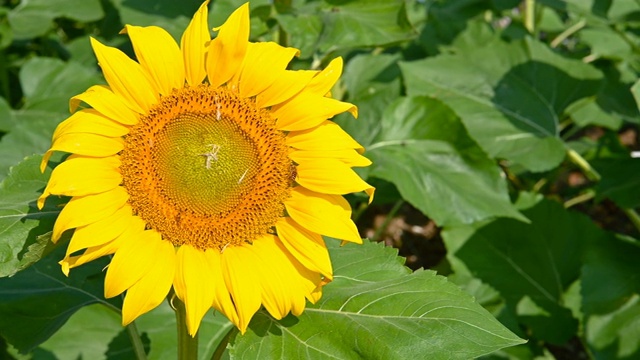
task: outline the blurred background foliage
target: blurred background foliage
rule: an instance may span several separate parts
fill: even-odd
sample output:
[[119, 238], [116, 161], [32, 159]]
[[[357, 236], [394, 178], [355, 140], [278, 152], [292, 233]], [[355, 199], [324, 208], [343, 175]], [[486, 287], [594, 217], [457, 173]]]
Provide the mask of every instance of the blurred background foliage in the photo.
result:
[[[344, 76], [332, 95], [359, 106], [358, 121], [341, 115], [335, 120], [365, 147], [373, 165], [358, 172], [377, 187], [376, 200], [368, 208], [363, 194], [350, 197], [362, 236], [398, 248], [410, 269], [432, 268], [468, 293], [513, 333], [529, 342], [487, 354], [489, 359], [640, 359], [640, 216], [640, 147], [639, 142], [640, 0], [251, 0], [251, 38], [255, 41], [273, 41], [302, 50], [291, 68], [321, 68], [337, 55], [345, 58]], [[47, 359], [124, 359], [132, 357], [127, 335], [119, 324], [119, 300], [102, 299], [100, 271], [106, 263], [87, 264], [68, 280], [60, 274], [47, 234], [59, 209], [53, 202], [39, 213], [32, 204], [48, 178], [37, 171], [38, 156], [48, 148], [54, 127], [68, 115], [68, 99], [96, 83], [104, 83], [89, 44], [89, 36], [134, 55], [128, 37], [118, 34], [125, 24], [162, 26], [178, 40], [200, 3], [196, 0], [0, 0], [0, 170], [0, 269], [0, 283], [0, 357]], [[230, 338], [230, 357], [251, 359], [279, 345], [291, 356], [300, 350], [267, 331], [274, 322], [260, 312], [247, 336]], [[137, 321], [145, 344], [151, 347], [150, 358], [172, 358], [175, 345], [172, 311], [164, 306]], [[205, 317], [200, 346], [202, 358], [209, 357], [228, 331], [230, 324], [219, 315]], [[367, 244], [360, 263], [402, 272], [389, 249]], [[385, 337], [446, 339], [445, 329], [430, 333], [421, 327], [394, 334], [369, 329], [384, 345], [405, 342]], [[355, 339], [338, 340], [334, 356], [348, 358], [394, 358], [376, 343], [370, 352], [344, 354]], [[210, 25], [217, 26], [244, 0], [215, 0], [210, 7]], [[409, 345], [396, 358], [447, 358], [448, 347], [434, 353]], [[467, 358], [519, 343], [512, 338], [487, 350], [450, 355], [455, 358]], [[332, 247], [336, 273], [355, 259]], [[312, 311], [300, 318], [301, 327], [319, 321]], [[339, 284], [327, 287], [326, 298], [342, 293]], [[345, 269], [345, 274], [365, 277], [366, 271]], [[26, 295], [28, 289], [45, 289], [36, 297]], [[388, 301], [385, 306], [396, 309], [403, 300]], [[431, 272], [420, 272], [420, 278], [432, 278]]]

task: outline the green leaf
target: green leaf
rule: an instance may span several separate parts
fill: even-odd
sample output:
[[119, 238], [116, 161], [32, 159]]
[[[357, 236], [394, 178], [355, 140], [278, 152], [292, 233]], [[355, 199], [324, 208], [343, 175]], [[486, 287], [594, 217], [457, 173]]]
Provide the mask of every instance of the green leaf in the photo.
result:
[[343, 114], [336, 117], [335, 121], [361, 144], [365, 147], [371, 145], [381, 129], [380, 118], [386, 107], [398, 98], [401, 90], [400, 73], [397, 63], [399, 55], [383, 54], [372, 55], [368, 54], [354, 56], [346, 65], [342, 79], [347, 95], [346, 100], [358, 106], [359, 116], [355, 121], [351, 115]]
[[104, 275], [102, 271], [106, 265], [106, 259], [98, 260], [75, 269], [68, 278], [64, 276], [57, 262], [61, 259], [64, 253], [63, 247], [59, 247], [56, 251], [24, 270], [9, 278], [0, 278], [0, 331], [7, 341], [23, 353], [28, 352], [49, 338], [68, 320], [71, 315], [84, 306], [96, 303], [101, 303], [118, 311], [120, 307], [104, 300], [103, 279]]
[[[495, 216], [506, 216], [525, 220], [513, 207], [508, 196], [507, 185], [503, 175], [496, 163], [488, 158], [478, 146], [469, 138], [463, 125], [450, 109], [437, 100], [424, 97], [401, 98], [388, 107], [380, 121], [380, 130], [374, 142], [369, 146], [366, 154], [374, 161], [370, 171], [370, 176], [382, 178], [395, 184], [404, 198], [441, 226], [474, 222]], [[396, 176], [404, 172], [405, 176]]]
[[9, 12], [8, 18], [13, 31], [13, 35], [15, 39], [28, 39], [44, 35], [53, 28], [53, 20], [60, 17], [63, 17], [83, 22], [89, 22], [101, 19], [104, 15], [101, 5], [99, 0], [22, 0], [18, 6]]
[[[105, 355], [107, 360], [127, 360], [136, 358], [136, 354], [132, 344], [128, 329], [122, 328], [121, 329], [120, 333], [110, 341]], [[150, 341], [146, 333], [142, 333], [140, 336], [145, 353], [148, 354], [150, 350]]]
[[35, 203], [45, 185], [50, 174], [50, 170], [43, 174], [39, 172], [40, 156], [35, 156], [27, 159], [12, 169], [9, 175], [0, 185], [0, 230], [0, 272], [0, 277], [12, 276], [17, 272], [27, 267], [37, 261], [51, 249], [50, 242], [50, 233], [54, 222], [60, 212], [59, 203], [55, 198], [51, 198], [42, 210], [38, 210]]
[[640, 284], [636, 277], [640, 272], [640, 247], [637, 242], [619, 237], [609, 236], [592, 243], [587, 250], [582, 271], [582, 289], [583, 303], [582, 310], [588, 316], [610, 312], [620, 307], [634, 294], [640, 294]]
[[613, 312], [601, 315], [594, 315], [589, 318], [586, 324], [586, 335], [587, 341], [597, 359], [609, 360], [626, 359], [637, 359], [640, 355], [640, 342], [637, 341], [640, 337], [640, 297], [636, 294], [631, 297], [623, 306]]
[[275, 16], [281, 26], [291, 37], [291, 46], [300, 49], [300, 58], [303, 59], [310, 58], [314, 53], [316, 49], [316, 44], [320, 36], [322, 29], [322, 20], [316, 13], [305, 13], [303, 12], [296, 15], [290, 14], [278, 14]]
[[640, 271], [640, 247], [637, 240], [621, 236], [610, 235], [590, 244], [587, 249], [582, 270], [582, 284], [581, 288], [582, 302], [582, 310], [585, 315], [585, 325], [586, 339], [595, 357], [599, 359], [636, 359], [640, 354], [640, 347], [638, 342], [640, 318], [640, 284], [636, 278]]
[[299, 318], [289, 316], [278, 322], [262, 311], [255, 315], [245, 336], [236, 335], [230, 354], [233, 359], [280, 359], [284, 358], [327, 359], [393, 359], [424, 358], [424, 354], [429, 354], [429, 359], [468, 359], [523, 342], [504, 327], [468, 295], [464, 293], [455, 285], [431, 271], [419, 271], [411, 274], [398, 260], [396, 251], [375, 243], [360, 245], [349, 244], [343, 247], [336, 247], [332, 242], [330, 248], [335, 274], [334, 281], [324, 287], [322, 299], [316, 304], [309, 306]]
[[11, 108], [7, 101], [2, 97], [0, 97], [0, 132], [7, 132], [13, 128], [15, 121], [13, 118], [11, 111]]
[[47, 150], [51, 143], [51, 137], [55, 128], [60, 121], [64, 119], [65, 115], [46, 111], [32, 110], [18, 110], [13, 112], [13, 116], [16, 120], [16, 124], [11, 131], [0, 139], [0, 154], [0, 179], [3, 179], [7, 174], [10, 167], [18, 163], [26, 157], [36, 154], [42, 154]]
[[62, 328], [58, 331], [39, 347], [48, 351], [55, 355], [58, 359], [90, 359], [94, 360], [105, 359], [105, 354], [108, 349], [110, 341], [123, 330], [119, 313], [113, 309], [108, 308], [101, 304], [94, 304], [82, 308], [72, 315]]
[[596, 98], [584, 98], [575, 102], [566, 109], [567, 113], [579, 127], [586, 127], [592, 125], [605, 127], [614, 130], [619, 129], [622, 124], [622, 120], [620, 117], [612, 115], [604, 111], [598, 104]]
[[637, 108], [640, 110], [640, 80], [637, 80], [631, 88], [631, 91], [636, 103]]
[[601, 73], [592, 67], [579, 61], [566, 59], [554, 53], [545, 45], [536, 41], [527, 39], [509, 44], [498, 41], [452, 55], [443, 55], [413, 62], [405, 62], [400, 64], [409, 95], [426, 95], [435, 97], [446, 103], [459, 115], [473, 139], [492, 157], [503, 158], [520, 164], [532, 171], [544, 171], [557, 166], [565, 156], [564, 146], [559, 136], [559, 118], [568, 105], [577, 100], [596, 93], [602, 77]]
[[595, 189], [597, 193], [597, 201], [607, 197], [623, 208], [633, 208], [640, 207], [640, 176], [640, 158], [626, 158], [620, 159], [616, 158], [614, 159], [603, 159], [599, 161], [591, 161], [592, 165], [602, 177], [601, 181], [596, 184]]
[[565, 306], [563, 297], [566, 290], [579, 276], [581, 265], [581, 255], [586, 244], [605, 237], [605, 234], [583, 215], [568, 212], [560, 204], [544, 199], [528, 209], [522, 211], [531, 221], [530, 225], [509, 219], [499, 219], [477, 230], [466, 241], [455, 253], [474, 275], [500, 292], [507, 301], [507, 305], [519, 311], [519, 321], [529, 326], [532, 330], [535, 337], [557, 344], [562, 344], [573, 336], [577, 329], [577, 322]]
[[632, 55], [633, 51], [630, 44], [617, 32], [606, 26], [600, 26], [583, 29], [578, 33], [583, 42], [590, 46], [591, 50], [591, 56], [598, 58], [602, 57], [614, 60], [623, 60]]
[[605, 68], [605, 74], [604, 83], [598, 94], [596, 99], [598, 105], [607, 115], [624, 120], [631, 123], [640, 124], [640, 113], [636, 107], [632, 92], [631, 94], [632, 81], [623, 79], [625, 75], [620, 74], [618, 70], [614, 68]]
[[[138, 26], [149, 26], [153, 25], [161, 27], [171, 34], [178, 42], [181, 38], [182, 34], [188, 25], [193, 15], [201, 5], [202, 1], [198, 0], [177, 1], [169, 0], [112, 0], [113, 5], [118, 11], [122, 24], [130, 24]], [[214, 26], [212, 23], [210, 27]]]
[[364, 0], [360, 1], [327, 1], [322, 5], [321, 12], [323, 28], [317, 48], [322, 52], [329, 52], [347, 48], [381, 46], [397, 43], [414, 38], [416, 34], [407, 18], [405, 1], [399, 0]]
[[20, 80], [26, 100], [23, 109], [48, 111], [68, 114], [68, 106], [70, 98], [84, 91], [92, 85], [105, 83], [95, 70], [74, 62], [66, 63], [58, 59], [50, 58], [35, 57], [28, 60], [22, 67], [20, 71]]

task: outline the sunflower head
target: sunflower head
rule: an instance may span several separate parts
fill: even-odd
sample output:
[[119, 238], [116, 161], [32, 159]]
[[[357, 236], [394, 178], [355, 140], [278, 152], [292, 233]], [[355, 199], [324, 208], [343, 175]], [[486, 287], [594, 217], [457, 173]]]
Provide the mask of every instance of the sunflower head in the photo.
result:
[[323, 285], [332, 280], [332, 268], [322, 234], [351, 242], [362, 242], [343, 194], [364, 191], [373, 196], [373, 188], [357, 176], [352, 167], [369, 165], [361, 146], [329, 119], [343, 111], [358, 115], [354, 105], [334, 99], [328, 94], [342, 72], [342, 59], [334, 59], [323, 71], [293, 71], [286, 68], [299, 51], [270, 42], [249, 43], [249, 4], [242, 5], [217, 29], [217, 36], [211, 40], [206, 1], [193, 17], [179, 44], [162, 28], [127, 26], [123, 31], [131, 38], [137, 61], [94, 39], [90, 41], [109, 86], [94, 86], [70, 100], [71, 116], [59, 125], [41, 165], [44, 170], [52, 151], [71, 153], [54, 171], [38, 203], [41, 208], [49, 195], [71, 196], [54, 225], [53, 241], [57, 241], [65, 230], [75, 229], [61, 265], [64, 272], [102, 256], [113, 255], [104, 280], [106, 298], [126, 292], [123, 308], [123, 325], [157, 306], [172, 289], [185, 304], [189, 333], [195, 334], [205, 313], [212, 308], [225, 314], [244, 333], [253, 314], [262, 306], [276, 319], [303, 312], [306, 300], [317, 302]]

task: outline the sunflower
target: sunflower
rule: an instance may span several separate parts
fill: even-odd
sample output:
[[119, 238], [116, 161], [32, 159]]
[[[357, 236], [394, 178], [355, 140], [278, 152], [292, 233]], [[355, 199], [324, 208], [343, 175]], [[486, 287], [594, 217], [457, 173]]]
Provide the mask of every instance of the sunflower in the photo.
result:
[[69, 100], [72, 115], [60, 124], [53, 134], [51, 147], [44, 155], [40, 170], [44, 170], [54, 150], [71, 154], [55, 168], [37, 204], [41, 209], [48, 195], [71, 196], [54, 225], [52, 240], [56, 242], [66, 230], [75, 229], [61, 264], [63, 273], [105, 255], [113, 255], [106, 272], [104, 293], [108, 299], [126, 292], [122, 310], [123, 326], [159, 305], [171, 291], [185, 304], [187, 329], [194, 336], [204, 315], [211, 307], [222, 313], [244, 333], [252, 316], [263, 306], [275, 318], [302, 314], [307, 300], [314, 302], [320, 298], [323, 285], [332, 280], [332, 265], [322, 235], [357, 243], [362, 242], [343, 194], [365, 191], [371, 200], [374, 189], [351, 169], [355, 166], [368, 166], [371, 162], [361, 155], [363, 148], [330, 119], [335, 115], [347, 111], [357, 116], [356, 106], [331, 98], [330, 91], [342, 72], [342, 59], [335, 59], [322, 71], [287, 71], [288, 64], [300, 51], [271, 42], [249, 43], [249, 4], [239, 7], [219, 28], [213, 41], [207, 23], [207, 0], [197, 11], [178, 44], [166, 31], [157, 27], [126, 26], [123, 32], [130, 36], [137, 62], [120, 51], [91, 38], [91, 44], [109, 86], [96, 85]]

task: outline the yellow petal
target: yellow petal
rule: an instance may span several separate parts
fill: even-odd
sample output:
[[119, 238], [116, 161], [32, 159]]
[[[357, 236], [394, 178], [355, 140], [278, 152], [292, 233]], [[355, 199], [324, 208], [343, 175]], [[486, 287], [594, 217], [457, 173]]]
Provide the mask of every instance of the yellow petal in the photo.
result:
[[261, 302], [270, 314], [277, 319], [281, 319], [289, 313], [291, 309], [291, 300], [296, 297], [300, 298], [304, 297], [304, 293], [295, 285], [296, 279], [292, 277], [294, 270], [286, 257], [275, 244], [275, 237], [272, 235], [265, 235], [255, 240], [251, 246], [246, 246], [247, 249], [254, 254], [252, 261], [247, 264], [261, 288]]
[[338, 58], [333, 59], [326, 68], [316, 75], [306, 88], [305, 91], [308, 91], [318, 95], [322, 95], [323, 96], [330, 92], [332, 88], [338, 80], [342, 72], [343, 65], [343, 61], [341, 57], [336, 57]]
[[105, 116], [124, 125], [135, 125], [138, 121], [138, 115], [129, 107], [122, 97], [118, 96], [106, 86], [102, 85], [96, 85], [91, 87], [83, 93], [75, 96], [70, 99], [69, 105], [71, 113], [75, 112], [82, 101]]
[[[125, 205], [113, 214], [93, 223], [76, 228], [67, 248], [67, 254], [72, 254], [79, 250], [100, 245], [112, 240], [123, 234], [125, 230], [129, 228], [133, 223], [132, 209], [129, 205]], [[144, 228], [144, 223], [141, 227]]]
[[121, 137], [129, 132], [129, 128], [103, 115], [95, 109], [83, 109], [75, 113], [58, 125], [53, 135], [52, 142], [53, 142], [59, 137], [64, 134], [79, 133], [90, 133], [110, 137]]
[[333, 159], [338, 160], [345, 164], [348, 167], [363, 167], [371, 165], [372, 162], [367, 158], [359, 154], [353, 149], [327, 150], [317, 149], [319, 150], [309, 150], [291, 151], [288, 156], [295, 162], [299, 164], [314, 162], [318, 160], [327, 159]]
[[276, 227], [279, 239], [287, 250], [303, 265], [311, 270], [319, 273], [331, 280], [333, 277], [331, 264], [329, 254], [324, 241], [321, 236], [306, 229], [294, 221], [289, 217], [285, 217], [278, 220]]
[[296, 301], [292, 306], [292, 313], [298, 317], [303, 311], [305, 306], [305, 301], [301, 298], [304, 296], [312, 302], [315, 303], [321, 297], [321, 287], [326, 281], [323, 282], [320, 273], [309, 269], [303, 265], [292, 255], [285, 248], [281, 241], [276, 241], [275, 244], [279, 249], [281, 253], [287, 257], [288, 261], [282, 261], [292, 266], [293, 272], [292, 270], [288, 270], [293, 276], [295, 280], [291, 281], [299, 292], [299, 300], [297, 296]]
[[365, 191], [369, 196], [369, 204], [372, 200], [375, 189], [360, 178], [351, 168], [341, 161], [334, 159], [321, 159], [323, 158], [311, 159], [307, 158], [307, 160], [300, 163], [296, 168], [298, 177], [295, 179], [299, 184], [310, 190], [317, 192], [328, 194], [344, 194]]
[[290, 132], [287, 136], [286, 140], [288, 145], [294, 148], [302, 150], [313, 150], [322, 151], [333, 150], [354, 149], [361, 153], [365, 149], [357, 142], [338, 125], [332, 121], [326, 120], [316, 127], [309, 129], [300, 131]]
[[[51, 142], [54, 143], [63, 135], [82, 133], [112, 137], [121, 137], [129, 132], [128, 128], [104, 116], [94, 109], [85, 109], [77, 112], [69, 117], [64, 121], [60, 123], [54, 132]], [[40, 164], [40, 171], [43, 173], [54, 150], [49, 150], [44, 155]]]
[[284, 103], [273, 106], [271, 110], [274, 117], [277, 118], [277, 125], [278, 129], [286, 131], [299, 131], [313, 128], [336, 115], [354, 109], [355, 105], [303, 91]]
[[97, 158], [91, 158], [71, 156], [54, 169], [48, 182], [41, 196], [38, 198], [37, 205], [39, 209], [43, 208], [45, 199], [51, 194], [70, 196], [82, 196], [104, 192], [112, 189], [119, 185], [122, 181], [122, 177], [118, 169], [120, 161], [117, 157]]
[[137, 226], [133, 226], [120, 236], [125, 238], [122, 245], [115, 254], [107, 270], [105, 280], [104, 295], [107, 299], [118, 295], [131, 287], [143, 277], [150, 269], [156, 258], [157, 249], [162, 241], [160, 234], [154, 230], [146, 230], [142, 229]]
[[291, 197], [285, 201], [286, 210], [293, 220], [301, 226], [319, 234], [339, 239], [362, 244], [362, 240], [354, 223], [350, 218], [351, 212], [349, 203], [341, 196], [317, 193], [299, 186], [293, 188], [291, 192]]
[[205, 255], [211, 269], [210, 280], [209, 286], [213, 288], [215, 293], [212, 304], [215, 309], [221, 312], [233, 323], [237, 325], [239, 324], [238, 313], [232, 301], [223, 276], [223, 272], [221, 264], [221, 259], [222, 255], [219, 250], [207, 249]]
[[231, 246], [224, 250], [222, 258], [222, 270], [226, 286], [229, 290], [237, 310], [238, 314], [238, 321], [237, 325], [241, 333], [244, 334], [252, 317], [260, 307], [261, 303], [261, 289], [250, 266], [257, 261], [254, 253], [244, 246]]
[[56, 242], [64, 231], [81, 226], [84, 226], [100, 220], [113, 214], [125, 204], [129, 197], [125, 189], [121, 187], [117, 187], [111, 190], [94, 195], [89, 195], [81, 197], [73, 197], [64, 207], [60, 213], [54, 225], [52, 237], [52, 241]]
[[184, 302], [186, 309], [186, 321], [188, 330], [191, 337], [196, 335], [202, 319], [206, 313], [211, 307], [215, 297], [215, 289], [211, 281], [213, 271], [206, 256], [204, 251], [196, 249], [189, 245], [181, 245], [177, 252], [177, 264], [174, 282], [173, 282], [176, 295]]
[[159, 243], [156, 247], [155, 260], [147, 273], [140, 280], [127, 290], [122, 309], [123, 323], [124, 327], [133, 321], [139, 316], [153, 309], [162, 303], [168, 294], [172, 284], [174, 276], [176, 264], [176, 257], [174, 247], [172, 243], [158, 238]]
[[[257, 95], [276, 82], [285, 72], [287, 66], [294, 56], [299, 55], [299, 50], [292, 48], [285, 48], [274, 42], [261, 42], [259, 43], [249, 43], [246, 52], [242, 69], [239, 73], [239, 82], [238, 87], [240, 96], [245, 98]], [[265, 64], [269, 65], [269, 71], [265, 71]]]
[[115, 155], [123, 149], [124, 141], [120, 138], [112, 138], [94, 134], [86, 133], [72, 133], [70, 134], [63, 134], [56, 138], [48, 152], [59, 151], [80, 155], [100, 157], [105, 157]]
[[163, 95], [169, 95], [173, 89], [179, 89], [184, 87], [185, 79], [185, 67], [182, 54], [178, 46], [172, 36], [162, 28], [155, 26], [142, 27], [136, 26], [126, 25], [124, 31], [129, 35], [138, 61], [147, 75], [155, 86], [156, 91]]
[[250, 28], [249, 19], [249, 4], [245, 3], [233, 12], [222, 26], [218, 28], [219, 32], [216, 38], [210, 42], [206, 60], [207, 74], [210, 86], [215, 88], [225, 83], [231, 79], [233, 75], [237, 73], [241, 66], [247, 49]]
[[81, 255], [71, 256], [71, 252], [67, 251], [65, 258], [59, 262], [63, 272], [67, 277], [69, 274], [69, 270], [94, 260], [103, 256], [115, 253], [123, 243], [123, 237], [117, 237], [112, 240], [99, 245], [87, 248]]
[[207, 23], [208, 19], [208, 8], [209, 0], [206, 0], [194, 15], [190, 23], [184, 33], [181, 39], [181, 47], [187, 83], [191, 86], [195, 86], [201, 83], [206, 75], [205, 66], [205, 61], [206, 47], [211, 38]]
[[105, 46], [95, 39], [91, 38], [91, 44], [98, 60], [99, 65], [102, 69], [104, 76], [113, 92], [121, 97], [128, 106], [133, 110], [139, 113], [146, 113], [158, 100], [158, 94], [154, 90], [147, 76], [140, 65], [131, 59], [121, 51], [115, 48]]
[[278, 79], [271, 85], [256, 95], [256, 105], [260, 108], [270, 107], [274, 105], [282, 103], [291, 98], [302, 90], [316, 73], [313, 71], [294, 71], [288, 70], [280, 73]]

